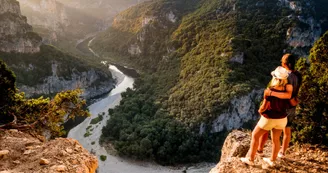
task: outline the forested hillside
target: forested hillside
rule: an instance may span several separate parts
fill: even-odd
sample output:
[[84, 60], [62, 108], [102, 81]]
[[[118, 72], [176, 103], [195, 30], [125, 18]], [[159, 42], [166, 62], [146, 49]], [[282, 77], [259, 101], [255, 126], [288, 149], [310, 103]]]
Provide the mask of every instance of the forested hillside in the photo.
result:
[[[105, 29], [110, 26], [115, 15], [133, 5], [142, 2], [142, 0], [126, 0], [122, 1], [118, 0], [95, 0], [91, 1], [87, 0], [18, 0], [20, 3], [22, 14], [26, 16], [29, 24], [33, 26], [33, 30], [43, 38], [43, 42], [45, 43], [54, 45], [64, 52], [74, 53], [75, 55], [84, 56], [84, 59], [91, 59], [84, 53], [88, 51], [88, 49], [84, 50], [79, 47], [79, 44], [84, 42], [88, 43], [96, 33]], [[87, 63], [93, 63], [92, 60]]]
[[[90, 67], [84, 62], [78, 58], [62, 52], [54, 47], [47, 45], [42, 45], [39, 53], [30, 54], [18, 53], [11, 52], [11, 53], [0, 52], [0, 58], [8, 64], [12, 69], [18, 77], [17, 82], [25, 85], [32, 86], [43, 83], [45, 78], [53, 75], [52, 65], [56, 63], [60, 64], [55, 74], [60, 78], [71, 80], [72, 78], [71, 73], [80, 73], [84, 71], [88, 71]], [[101, 77], [100, 81], [104, 81], [108, 74], [104, 73]], [[101, 69], [99, 66], [99, 70]]]
[[79, 88], [85, 91], [83, 95], [85, 98], [90, 99], [109, 92], [114, 86], [114, 81], [110, 73], [106, 67], [99, 64], [98, 66], [89, 64], [85, 61], [77, 57], [62, 52], [55, 47], [48, 45], [42, 45], [40, 48], [40, 52], [33, 53], [1, 52], [0, 50], [0, 59], [7, 63], [10, 68], [17, 74], [17, 85], [20, 90], [26, 92], [27, 97], [36, 97], [42, 95], [53, 96], [58, 92], [63, 90]]
[[[243, 109], [244, 104], [231, 106], [232, 101], [253, 92], [257, 92], [264, 88], [271, 77], [270, 73], [280, 62], [281, 56], [286, 52], [290, 52], [305, 56], [321, 33], [319, 17], [323, 22], [325, 18], [323, 13], [315, 13], [315, 9], [323, 10], [320, 1], [299, 1], [295, 2], [266, 0], [261, 2], [254, 0], [206, 0], [198, 1], [176, 0], [158, 0], [144, 3], [125, 11], [116, 17], [111, 28], [97, 36], [92, 45], [93, 49], [104, 56], [108, 60], [131, 66], [143, 72], [142, 77], [136, 81], [135, 90], [130, 90], [125, 93], [120, 106], [110, 111], [111, 117], [103, 131], [102, 142], [112, 142], [120, 154], [141, 158], [152, 159], [165, 164], [184, 162], [210, 161], [219, 157], [218, 151], [228, 127], [237, 127], [231, 124], [237, 123], [244, 124], [253, 117], [242, 119], [233, 117], [225, 122], [222, 120], [227, 113], [236, 109]], [[253, 106], [248, 111], [253, 111], [251, 116], [257, 117], [256, 107], [261, 100], [251, 99]], [[213, 126], [214, 120], [220, 124], [228, 124], [218, 132]]]

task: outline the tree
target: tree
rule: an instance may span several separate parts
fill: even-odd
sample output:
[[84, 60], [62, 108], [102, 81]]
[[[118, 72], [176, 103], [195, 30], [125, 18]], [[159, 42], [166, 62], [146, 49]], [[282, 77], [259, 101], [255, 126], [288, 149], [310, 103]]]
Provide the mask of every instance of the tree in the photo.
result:
[[11, 117], [3, 116], [8, 114], [7, 109], [8, 111], [8, 107], [12, 105], [14, 98], [15, 97], [13, 97], [16, 92], [15, 81], [15, 76], [12, 71], [11, 71], [8, 69], [6, 64], [1, 60], [0, 61], [0, 96], [1, 94], [0, 101], [0, 124], [3, 123], [5, 123], [13, 119], [9, 118]]
[[87, 102], [79, 97], [83, 93], [80, 89], [64, 91], [59, 93], [52, 99], [40, 97], [36, 99], [31, 99], [25, 98], [24, 92], [19, 92], [15, 86], [15, 76], [6, 66], [1, 60], [0, 63], [0, 85], [2, 97], [0, 101], [1, 114], [1, 119], [7, 120], [1, 122], [0, 127], [2, 129], [10, 129], [14, 128], [17, 129], [34, 131], [40, 134], [49, 131], [53, 137], [64, 135], [63, 126], [65, 119], [73, 118], [78, 115], [81, 116], [88, 116], [89, 112], [83, 109]]

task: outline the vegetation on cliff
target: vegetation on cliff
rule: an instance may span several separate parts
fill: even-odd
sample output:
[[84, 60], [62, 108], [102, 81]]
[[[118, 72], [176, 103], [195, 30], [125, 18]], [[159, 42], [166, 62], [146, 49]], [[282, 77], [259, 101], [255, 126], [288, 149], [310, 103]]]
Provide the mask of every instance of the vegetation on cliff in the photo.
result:
[[[300, 24], [287, 16], [296, 12], [287, 7], [279, 5], [275, 2], [267, 0], [260, 3], [255, 0], [229, 0], [179, 1], [163, 0], [144, 3], [136, 8], [132, 8], [120, 14], [112, 27], [97, 37], [91, 47], [107, 56], [112, 60], [127, 64], [142, 70], [145, 74], [135, 82], [135, 91], [129, 90], [124, 94], [121, 105], [110, 111], [111, 117], [103, 131], [102, 142], [112, 142], [120, 154], [141, 158], [152, 159], [165, 164], [184, 162], [192, 162], [217, 159], [218, 151], [224, 137], [224, 133], [211, 133], [211, 123], [228, 105], [233, 98], [249, 93], [253, 89], [264, 88], [270, 79], [270, 72], [278, 65], [281, 57], [287, 47], [285, 41], [288, 28]], [[170, 21], [167, 17], [172, 11], [176, 21]], [[200, 127], [204, 127], [204, 133], [200, 133]], [[124, 56], [116, 56], [120, 54]]]
[[5, 63], [0, 59], [0, 91], [1, 95], [0, 106], [0, 129], [12, 129], [10, 128], [27, 130], [41, 134], [47, 133], [53, 137], [60, 136], [65, 133], [63, 129], [64, 118], [66, 115], [68, 119], [73, 118], [76, 116], [88, 116], [89, 112], [83, 109], [87, 101], [80, 99], [81, 90], [71, 90], [60, 92], [52, 99], [42, 97], [35, 99], [29, 99], [25, 98], [24, 93], [18, 91], [15, 85], [16, 79], [12, 71], [8, 69]]
[[[153, 72], [160, 68], [165, 66], [167, 60], [163, 57], [167, 55], [169, 51], [174, 51], [172, 44], [171, 35], [178, 26], [179, 22], [173, 22], [172, 20], [177, 20], [198, 7], [199, 1], [193, 0], [185, 1], [181, 0], [175, 1], [165, 1], [162, 0], [158, 1], [153, 1], [140, 4], [134, 7], [129, 8], [118, 15], [109, 29], [97, 35], [91, 46], [96, 52], [101, 54], [116, 62], [134, 67], [143, 71]], [[136, 49], [140, 49], [140, 54], [138, 54], [138, 50], [136, 50], [137, 53], [133, 55], [130, 54], [133, 49], [130, 45], [137, 45]], [[173, 14], [171, 21], [168, 16], [172, 13]], [[172, 48], [173, 50], [167, 50]]]
[[318, 144], [328, 145], [328, 32], [326, 32], [316, 43], [311, 50], [309, 58], [309, 63], [307, 63], [307, 59], [304, 58], [299, 60], [298, 64], [298, 68], [303, 75], [303, 82], [299, 95], [300, 103], [298, 109], [298, 115], [296, 120], [293, 124], [296, 130], [293, 134], [294, 141], [309, 143]]
[[[28, 53], [18, 53], [12, 52], [8, 53], [0, 51], [0, 56], [3, 61], [14, 71], [17, 76], [17, 83], [29, 86], [34, 86], [38, 84], [42, 84], [47, 77], [55, 75], [59, 78], [67, 80], [71, 80], [73, 74], [79, 75], [83, 72], [87, 72], [91, 68], [95, 69], [96, 73], [99, 75], [97, 81], [92, 85], [96, 85], [101, 81], [111, 80], [111, 75], [106, 67], [98, 64], [98, 66], [89, 64], [85, 61], [79, 58], [63, 52], [52, 46], [48, 45], [42, 45], [40, 48], [40, 52], [27, 54]], [[53, 69], [53, 65], [57, 66]]]

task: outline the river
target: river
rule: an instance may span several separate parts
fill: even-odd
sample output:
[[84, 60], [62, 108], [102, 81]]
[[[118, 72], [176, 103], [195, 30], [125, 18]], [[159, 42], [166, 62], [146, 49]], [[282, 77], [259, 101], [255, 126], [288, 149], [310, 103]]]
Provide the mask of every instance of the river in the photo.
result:
[[[134, 79], [125, 75], [114, 66], [110, 65], [109, 68], [115, 78], [117, 79], [118, 83], [115, 89], [110, 92], [107, 97], [99, 101], [94, 103], [88, 107], [91, 114], [91, 116], [87, 118], [81, 123], [69, 131], [68, 138], [73, 138], [79, 141], [81, 145], [89, 151], [94, 153], [97, 156], [99, 163], [98, 173], [137, 173], [170, 173], [177, 172], [181, 173], [183, 170], [172, 169], [151, 163], [141, 162], [137, 162], [129, 161], [120, 157], [111, 155], [106, 152], [105, 148], [99, 145], [99, 140], [103, 126], [105, 126], [107, 121], [110, 117], [108, 114], [108, 109], [113, 108], [118, 105], [121, 99], [121, 93], [125, 91], [128, 88], [133, 88]], [[101, 113], [105, 111], [105, 115], [102, 121], [96, 124], [95, 124], [89, 129], [93, 129], [90, 136], [84, 137], [91, 120], [97, 117], [99, 113]], [[102, 161], [98, 158], [102, 155], [108, 156], [106, 160]]]
[[[81, 123], [69, 131], [68, 138], [72, 138], [78, 140], [82, 146], [88, 150], [89, 152], [93, 152], [97, 157], [99, 162], [98, 173], [181, 173], [186, 169], [181, 167], [166, 167], [153, 163], [149, 162], [133, 161], [109, 154], [104, 147], [100, 146], [99, 141], [101, 134], [101, 129], [105, 126], [107, 121], [111, 117], [108, 114], [108, 109], [113, 108], [119, 104], [122, 98], [121, 95], [122, 92], [126, 91], [127, 88], [133, 88], [134, 78], [128, 76], [123, 73], [117, 67], [113, 65], [109, 65], [109, 69], [117, 82], [116, 87], [104, 98], [94, 103], [88, 107], [91, 114], [91, 116], [87, 118]], [[199, 167], [190, 168], [185, 172], [192, 173], [203, 173], [208, 172], [213, 165], [203, 165]], [[92, 119], [98, 117], [98, 114], [104, 112], [103, 120], [96, 124], [91, 125], [90, 123]], [[107, 160], [101, 162], [100, 158], [101, 154], [107, 156]], [[90, 135], [86, 137], [84, 136], [87, 131], [89, 127]], [[95, 56], [100, 57], [90, 48], [89, 49]], [[92, 38], [89, 43], [93, 41]]]

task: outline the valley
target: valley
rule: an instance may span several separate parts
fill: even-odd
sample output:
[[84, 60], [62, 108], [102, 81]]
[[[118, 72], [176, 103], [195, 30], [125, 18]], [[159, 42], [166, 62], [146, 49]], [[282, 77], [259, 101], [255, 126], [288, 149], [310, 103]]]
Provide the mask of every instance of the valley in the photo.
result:
[[263, 92], [271, 78], [270, 72], [281, 64], [280, 58], [287, 52], [297, 56], [296, 69], [303, 74], [303, 82], [299, 94], [299, 104], [296, 109], [298, 118], [292, 122], [293, 131], [292, 144], [328, 146], [327, 115], [327, 55], [328, 9], [327, 2], [323, 0], [264, 0], [260, 2], [256, 0], [128, 0], [124, 1], [106, 0], [0, 0], [0, 57], [16, 75], [17, 88], [25, 93], [22, 98], [54, 97], [60, 91], [79, 88], [85, 92], [80, 97], [87, 100], [88, 106], [84, 108], [90, 111], [91, 117], [78, 117], [76, 121], [69, 120], [67, 137], [77, 139], [83, 147], [96, 156], [99, 162], [99, 172], [157, 172], [161, 173], [178, 172], [208, 172], [221, 157], [221, 149], [229, 133], [237, 129], [245, 131], [253, 129], [259, 117], [258, 109], [263, 97]]

